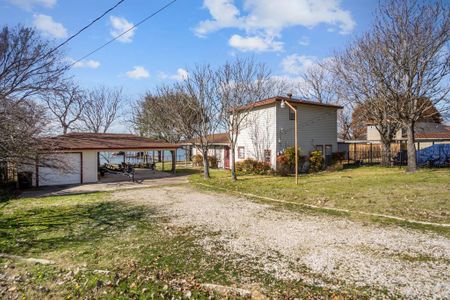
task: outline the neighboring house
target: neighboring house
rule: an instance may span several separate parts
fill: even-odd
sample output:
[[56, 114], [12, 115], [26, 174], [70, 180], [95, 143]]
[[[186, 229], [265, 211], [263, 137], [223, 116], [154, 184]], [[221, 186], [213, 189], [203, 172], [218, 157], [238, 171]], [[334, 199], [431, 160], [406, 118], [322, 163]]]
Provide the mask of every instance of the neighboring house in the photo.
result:
[[[99, 178], [98, 173], [98, 169], [100, 162], [100, 153], [107, 152], [124, 152], [133, 151], [138, 152], [161, 151], [167, 150], [172, 152], [174, 158], [178, 145], [168, 143], [128, 134], [94, 133], [69, 133], [69, 134], [48, 138], [47, 142], [52, 145], [50, 149], [39, 155], [36, 161], [25, 163], [17, 167], [18, 175], [26, 173], [30, 175], [32, 186], [39, 186], [60, 185], [90, 183], [98, 182]], [[173, 161], [173, 168], [175, 166], [174, 159]]]
[[[431, 146], [435, 144], [445, 144], [450, 143], [450, 133], [449, 126], [443, 124], [428, 122], [419, 122], [415, 124], [415, 131], [416, 149], [422, 149]], [[380, 135], [375, 125], [371, 124], [367, 124], [367, 142], [372, 143], [379, 143], [381, 139], [380, 140]], [[407, 140], [406, 131], [405, 129], [399, 129], [394, 138], [394, 142], [402, 143]]]
[[[270, 163], [273, 169], [276, 169], [276, 156], [287, 147], [294, 147], [294, 114], [288, 107], [280, 108], [282, 100], [287, 101], [297, 108], [298, 116], [298, 138], [301, 155], [307, 155], [314, 150], [319, 150], [327, 156], [337, 151], [337, 111], [343, 107], [338, 105], [321, 103], [279, 96], [256, 102], [249, 113], [244, 124], [240, 130], [237, 140], [235, 158], [236, 162], [250, 158]], [[229, 146], [229, 138], [226, 132], [208, 137], [211, 143], [210, 155], [215, 155], [219, 160], [219, 168], [229, 168], [231, 151]], [[197, 154], [198, 150], [193, 150], [193, 154]]]

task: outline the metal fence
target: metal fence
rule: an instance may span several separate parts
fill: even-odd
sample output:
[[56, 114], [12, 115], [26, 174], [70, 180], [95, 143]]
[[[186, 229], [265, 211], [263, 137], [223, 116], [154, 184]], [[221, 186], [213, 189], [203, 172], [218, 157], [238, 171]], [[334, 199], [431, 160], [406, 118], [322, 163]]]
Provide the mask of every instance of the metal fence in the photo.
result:
[[[338, 150], [342, 155], [343, 163], [348, 164], [362, 165], [363, 164], [379, 164], [382, 159], [383, 149], [381, 144], [377, 143], [339, 143]], [[425, 148], [419, 148], [416, 152], [416, 157], [418, 166], [425, 167], [450, 167], [450, 144], [434, 144], [433, 144]], [[407, 164], [407, 154], [406, 143], [391, 143], [392, 164], [402, 166]]]

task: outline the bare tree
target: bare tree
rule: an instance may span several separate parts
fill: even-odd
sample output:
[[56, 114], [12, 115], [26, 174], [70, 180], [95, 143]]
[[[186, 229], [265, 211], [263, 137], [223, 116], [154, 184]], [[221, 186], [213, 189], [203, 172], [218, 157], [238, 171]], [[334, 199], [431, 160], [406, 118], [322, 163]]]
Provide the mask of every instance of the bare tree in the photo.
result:
[[45, 93], [50, 92], [59, 86], [62, 77], [67, 67], [62, 54], [60, 51], [52, 51], [51, 44], [40, 37], [33, 29], [21, 26], [12, 29], [5, 25], [0, 32], [0, 96], [6, 99], [15, 99], [19, 104], [21, 100], [29, 99], [34, 96], [40, 96]]
[[339, 101], [338, 93], [335, 84], [334, 77], [330, 71], [332, 67], [333, 63], [332, 59], [327, 59], [326, 61], [320, 62], [316, 62], [307, 68], [301, 76], [301, 81], [298, 86], [298, 92], [302, 98], [323, 103], [338, 103]]
[[400, 127], [393, 117], [394, 112], [385, 92], [383, 85], [379, 84], [378, 72], [386, 72], [386, 70], [375, 71], [378, 67], [382, 67], [386, 68], [383, 61], [382, 55], [375, 46], [369, 47], [368, 45], [373, 43], [372, 37], [367, 34], [359, 38], [344, 51], [335, 55], [334, 59], [334, 63], [332, 71], [334, 75], [335, 85], [340, 96], [348, 101], [352, 106], [364, 108], [360, 110], [360, 118], [373, 122], [380, 134], [381, 140], [383, 147], [381, 164], [385, 166], [391, 165], [392, 158], [391, 145], [395, 134]]
[[154, 95], [148, 93], [140, 100], [135, 103], [133, 107], [132, 119], [130, 120], [134, 130], [143, 136], [159, 139], [172, 143], [177, 143], [184, 139], [188, 139], [191, 138], [186, 136], [178, 129], [177, 125], [178, 121], [176, 119], [166, 116], [167, 108], [169, 106], [179, 107], [179, 103], [175, 102], [178, 101], [178, 96], [170, 97], [167, 88], [161, 87], [159, 89], [163, 97]]
[[[416, 171], [416, 157], [414, 125], [423, 116], [425, 111], [430, 110], [433, 106], [442, 110], [447, 110], [449, 106], [448, 94], [450, 90], [448, 83], [450, 71], [450, 56], [448, 46], [450, 39], [450, 13], [448, 7], [443, 5], [440, 1], [433, 3], [424, 3], [411, 0], [391, 0], [385, 5], [381, 6], [373, 29], [372, 38], [373, 42], [365, 45], [375, 47], [378, 52], [376, 59], [380, 59], [380, 63], [374, 64], [374, 71], [377, 75], [377, 80], [383, 88], [384, 94], [383, 100], [387, 100], [393, 112], [393, 116], [397, 122], [407, 129], [408, 164], [407, 171], [412, 172]], [[425, 98], [432, 101], [420, 101]]]
[[353, 133], [352, 126], [352, 121], [350, 109], [347, 107], [343, 107], [345, 108], [340, 111], [339, 110], [337, 114], [338, 132], [338, 137], [344, 140], [350, 140], [354, 138], [355, 138], [354, 131]]
[[12, 29], [5, 25], [0, 32], [0, 160], [15, 164], [34, 160], [41, 149], [50, 149], [50, 145], [45, 143], [41, 138], [46, 132], [47, 123], [43, 107], [32, 99], [39, 99], [43, 94], [51, 92], [60, 85], [66, 66], [64, 57], [60, 51], [53, 51], [50, 43], [42, 39], [33, 29], [21, 26]]
[[216, 133], [219, 123], [220, 107], [217, 102], [218, 102], [215, 74], [209, 65], [198, 66], [188, 71], [188, 76], [180, 82], [171, 87], [164, 87], [159, 90], [158, 96], [167, 102], [164, 112], [164, 116], [172, 120], [176, 120], [175, 125], [178, 132], [187, 138], [192, 138], [194, 147], [196, 147], [203, 156], [204, 174], [205, 179], [210, 179], [208, 159], [208, 153], [210, 146], [210, 142], [207, 137]]
[[274, 93], [274, 83], [270, 78], [270, 73], [264, 64], [256, 64], [253, 59], [245, 59], [237, 58], [235, 61], [226, 63], [224, 66], [220, 67], [216, 74], [219, 93], [219, 102], [221, 114], [220, 118], [222, 125], [227, 131], [229, 135], [231, 154], [231, 162], [230, 164], [232, 180], [237, 180], [235, 161], [236, 144], [239, 133], [247, 124], [246, 120], [253, 109], [255, 102], [267, 98]]
[[79, 121], [86, 104], [85, 96], [82, 90], [76, 85], [72, 83], [67, 83], [52, 92], [47, 94], [42, 97], [47, 107], [61, 127], [64, 135], [73, 127], [75, 122]]
[[106, 133], [114, 122], [120, 117], [119, 112], [120, 105], [123, 99], [122, 89], [104, 87], [99, 87], [92, 90], [87, 93], [87, 102], [82, 111], [80, 119], [82, 123], [82, 130], [98, 133]]

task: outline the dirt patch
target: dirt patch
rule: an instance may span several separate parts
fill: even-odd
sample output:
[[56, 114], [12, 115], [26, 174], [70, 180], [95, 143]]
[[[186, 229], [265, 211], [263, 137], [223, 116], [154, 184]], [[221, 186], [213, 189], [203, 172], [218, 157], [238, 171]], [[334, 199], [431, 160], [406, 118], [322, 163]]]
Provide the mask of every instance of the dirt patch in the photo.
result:
[[221, 245], [222, 252], [217, 254], [247, 260], [279, 278], [289, 280], [301, 280], [313, 284], [339, 287], [342, 283], [363, 287], [368, 286], [377, 289], [388, 290], [391, 295], [399, 295], [409, 298], [446, 298], [450, 293], [450, 240], [439, 235], [423, 233], [397, 227], [376, 225], [366, 225], [341, 218], [322, 216], [314, 216], [283, 210], [274, 210], [272, 206], [253, 202], [246, 199], [218, 194], [200, 192], [185, 186], [175, 186], [114, 193], [114, 199], [148, 205], [163, 215], [170, 218], [172, 225], [183, 227], [193, 227], [198, 230], [216, 233], [207, 236], [201, 242], [205, 249], [217, 249], [217, 245]]

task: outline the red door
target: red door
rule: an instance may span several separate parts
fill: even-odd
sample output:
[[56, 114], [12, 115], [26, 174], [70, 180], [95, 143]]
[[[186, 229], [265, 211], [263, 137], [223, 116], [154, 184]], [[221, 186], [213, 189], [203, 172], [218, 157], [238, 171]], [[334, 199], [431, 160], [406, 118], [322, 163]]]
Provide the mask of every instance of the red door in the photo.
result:
[[230, 167], [230, 151], [229, 147], [225, 147], [224, 150], [224, 167], [225, 169], [229, 169]]

